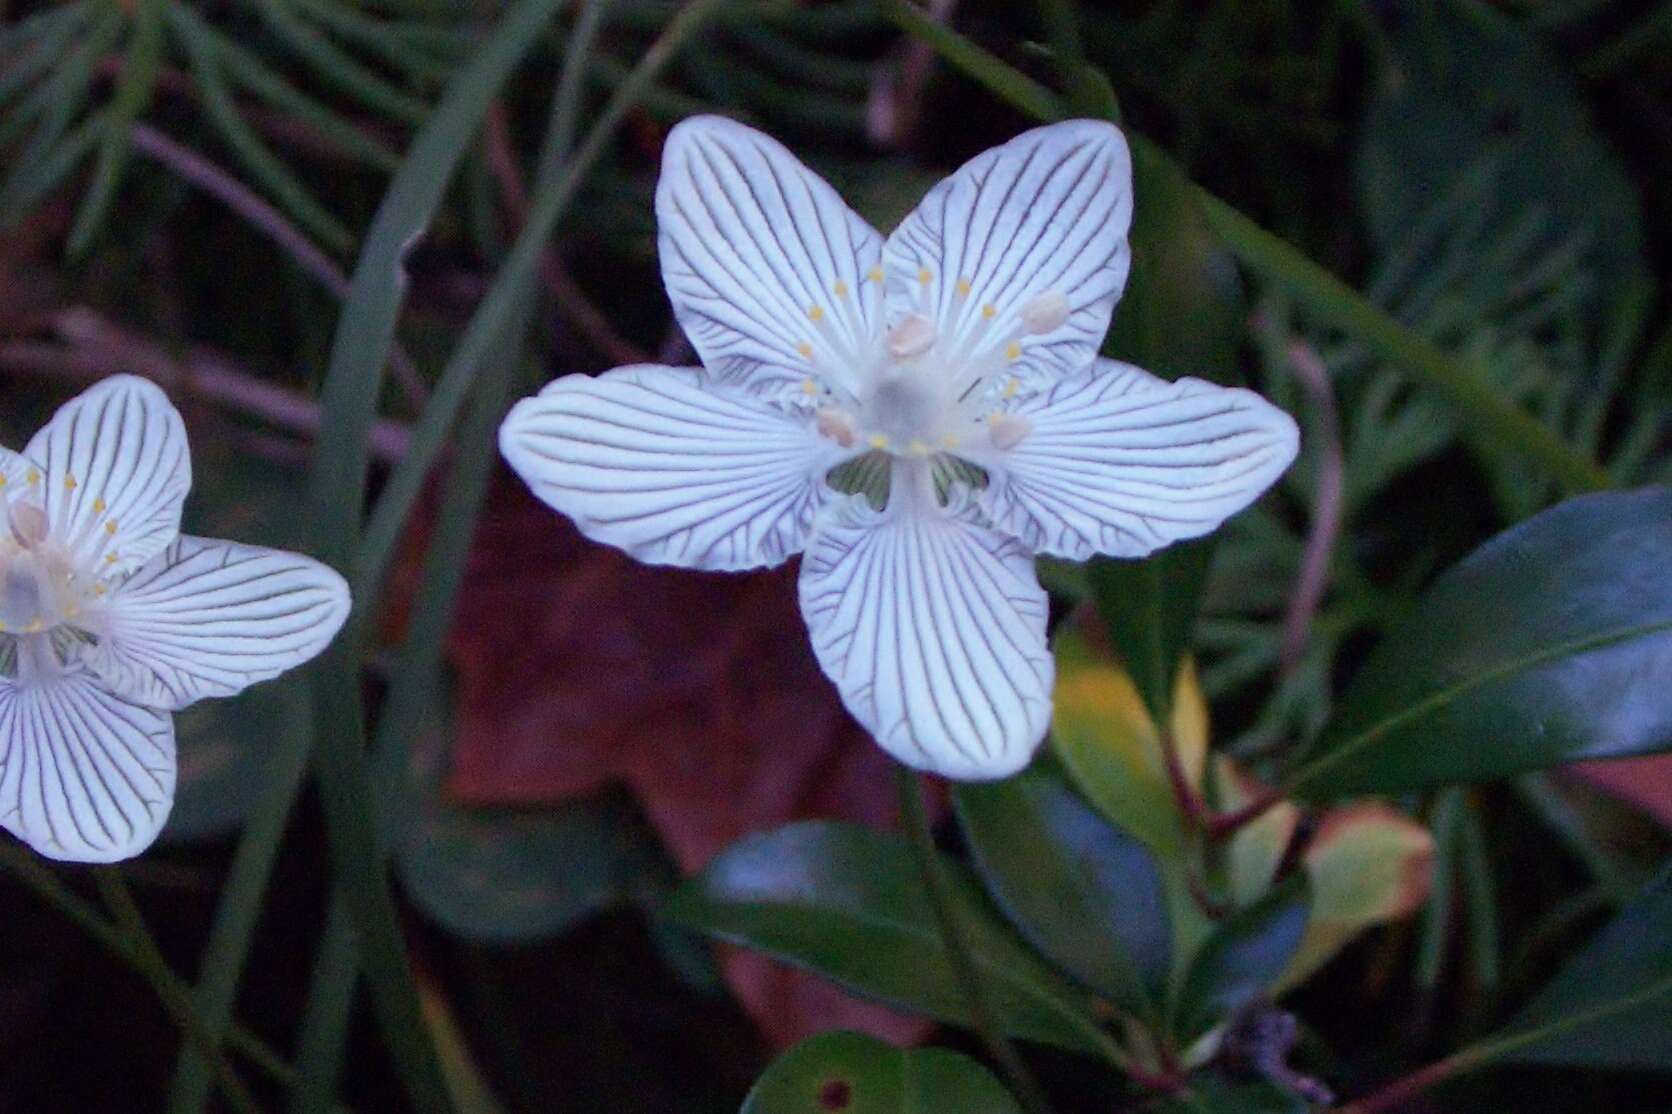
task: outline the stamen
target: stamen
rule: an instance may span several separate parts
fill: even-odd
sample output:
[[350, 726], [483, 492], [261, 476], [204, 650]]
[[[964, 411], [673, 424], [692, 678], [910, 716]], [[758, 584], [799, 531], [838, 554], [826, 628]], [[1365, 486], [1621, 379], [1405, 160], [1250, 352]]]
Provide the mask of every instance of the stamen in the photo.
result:
[[100, 497], [96, 497], [92, 505], [92, 508], [95, 514], [102, 514], [107, 508], [106, 502]]
[[26, 549], [31, 549], [45, 541], [49, 531], [49, 524], [46, 513], [41, 507], [27, 503], [14, 503], [8, 509], [8, 519], [11, 532], [17, 544]]
[[38, 470], [31, 468], [26, 475], [26, 483], [32, 486], [40, 481], [41, 475]]
[[818, 411], [816, 419], [816, 428], [820, 435], [835, 440], [842, 448], [850, 448], [854, 443], [856, 435], [848, 415], [835, 409], [826, 408]]
[[882, 450], [887, 448], [889, 441], [888, 436], [878, 433], [870, 436], [868, 440], [869, 445], [874, 449]]
[[1003, 389], [1003, 397], [1006, 399], [1013, 399], [1018, 394], [1021, 384], [1018, 378], [1012, 377], [1008, 381]]
[[972, 285], [969, 279], [960, 276], [955, 285], [955, 289], [960, 296], [968, 296], [972, 289]]
[[909, 454], [920, 457], [928, 455], [929, 449], [928, 445], [920, 440], [914, 439], [909, 442], [907, 448]]
[[983, 317], [990, 320], [996, 316], [997, 311], [995, 305], [988, 303], [983, 305], [981, 312]]
[[108, 535], [113, 536], [117, 533], [119, 528], [118, 523], [115, 519], [108, 519], [105, 524], [105, 530]]
[[932, 322], [919, 314], [911, 314], [904, 318], [888, 335], [887, 344], [891, 356], [898, 360], [912, 358], [923, 354], [933, 347], [937, 338], [937, 332]]
[[845, 298], [850, 291], [845, 281], [838, 279], [835, 283], [832, 289], [834, 296], [838, 298]]
[[926, 287], [932, 280], [932, 272], [926, 267], [920, 269], [918, 273], [918, 282]]
[[1007, 346], [1005, 350], [1005, 358], [1010, 361], [1018, 360], [1022, 354], [1022, 350], [1021, 346], [1018, 342], [1012, 341]]
[[879, 266], [874, 266], [867, 272], [867, 278], [871, 281], [879, 284], [883, 282], [884, 278], [884, 270]]
[[807, 311], [807, 315], [809, 319], [815, 322], [821, 320], [824, 316], [824, 310], [822, 306], [816, 304], [809, 307]]
[[999, 450], [1009, 450], [1019, 444], [1033, 429], [1033, 424], [1025, 417], [1000, 412], [990, 415], [986, 425], [992, 445]]
[[796, 349], [799, 355], [805, 359], [813, 357], [813, 347], [807, 342], [803, 341], [798, 344]]
[[1037, 335], [1050, 332], [1061, 326], [1068, 318], [1071, 308], [1066, 297], [1061, 291], [1053, 289], [1037, 296], [1023, 306], [1020, 315], [1022, 323], [1027, 332]]
[[818, 392], [818, 388], [816, 382], [811, 378], [805, 378], [801, 385], [803, 393], [809, 396], [816, 396]]
[[74, 491], [79, 486], [73, 474], [66, 474], [64, 484], [66, 491]]
[[954, 434], [946, 434], [941, 439], [940, 443], [942, 447], [949, 450], [957, 447], [959, 443], [959, 438]]

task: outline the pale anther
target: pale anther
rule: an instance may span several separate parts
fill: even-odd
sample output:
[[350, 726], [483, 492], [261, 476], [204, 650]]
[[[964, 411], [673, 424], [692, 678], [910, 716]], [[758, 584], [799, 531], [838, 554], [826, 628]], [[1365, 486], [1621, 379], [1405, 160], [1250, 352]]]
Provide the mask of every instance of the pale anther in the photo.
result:
[[78, 486], [77, 482], [72, 474], [66, 474], [64, 487], [68, 491], [74, 491]]
[[890, 355], [898, 360], [919, 356], [930, 350], [936, 342], [937, 332], [932, 322], [917, 313], [906, 316], [888, 335], [887, 345]]
[[1028, 332], [1036, 335], [1050, 332], [1061, 326], [1068, 318], [1071, 308], [1066, 297], [1061, 291], [1053, 289], [1034, 297], [1022, 307], [1020, 316], [1023, 326]]
[[928, 285], [932, 279], [932, 274], [929, 268], [920, 268], [918, 275], [918, 279], [921, 285]]
[[847, 296], [849, 289], [845, 281], [839, 279], [834, 284], [832, 289], [835, 297], [842, 298]]
[[883, 269], [879, 266], [874, 266], [867, 272], [867, 278], [871, 281], [880, 284], [884, 278], [884, 274]]
[[810, 320], [817, 321], [822, 319], [824, 315], [824, 310], [822, 306], [814, 304], [808, 308], [807, 313]]
[[878, 433], [870, 436], [868, 442], [871, 447], [879, 450], [884, 449], [889, 445], [889, 440], [886, 435]]
[[1020, 358], [1022, 354], [1022, 349], [1020, 344], [1013, 341], [1008, 344], [1005, 351], [1005, 357], [1007, 360], [1014, 361]]
[[968, 296], [972, 289], [972, 285], [969, 279], [960, 277], [955, 284], [955, 289], [960, 296]]
[[1007, 382], [1003, 390], [1003, 398], [1010, 399], [1015, 398], [1020, 389], [1021, 384], [1019, 379], [1012, 377]]
[[983, 317], [987, 319], [991, 319], [995, 317], [997, 312], [996, 308], [991, 302], [983, 305], [981, 312]]
[[1027, 418], [1017, 415], [1002, 413], [995, 413], [988, 419], [987, 428], [991, 442], [995, 448], [1002, 450], [1012, 449], [1022, 441], [1033, 429], [1033, 425]]
[[801, 385], [803, 393], [809, 396], [815, 396], [818, 392], [818, 387], [814, 380], [810, 378], [805, 378]]
[[856, 437], [851, 421], [845, 413], [834, 409], [826, 408], [818, 411], [816, 418], [816, 428], [821, 435], [831, 439], [844, 448], [852, 447]]

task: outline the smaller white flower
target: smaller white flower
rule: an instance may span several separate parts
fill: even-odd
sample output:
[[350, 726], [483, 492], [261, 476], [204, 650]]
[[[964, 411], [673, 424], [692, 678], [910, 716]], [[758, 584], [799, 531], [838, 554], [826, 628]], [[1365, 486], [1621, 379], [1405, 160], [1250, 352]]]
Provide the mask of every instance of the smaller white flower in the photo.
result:
[[62, 407], [21, 453], [0, 451], [0, 824], [45, 856], [68, 861], [109, 862], [135, 856], [156, 838], [172, 806], [177, 770], [172, 712], [206, 697], [227, 696], [309, 660], [330, 642], [349, 612], [348, 586], [336, 572], [299, 554], [179, 535], [182, 504], [192, 479], [182, 418], [162, 391], [147, 380], [121, 374], [102, 381]]
[[513, 409], [501, 431], [502, 452], [537, 495], [592, 537], [651, 563], [725, 570], [774, 565], [805, 549], [799, 593], [817, 657], [851, 711], [898, 760], [954, 778], [1002, 778], [1026, 765], [1049, 725], [1053, 664], [1045, 639], [1047, 601], [1033, 570], [1033, 555], [1141, 557], [1177, 540], [1204, 535], [1259, 496], [1296, 456], [1295, 423], [1256, 394], [1188, 378], [1173, 383], [1097, 355], [1129, 268], [1131, 165], [1123, 136], [1109, 124], [1079, 120], [1034, 130], [979, 156], [936, 187], [886, 241], [775, 140], [729, 120], [700, 116], [675, 127], [667, 142], [656, 202], [663, 278], [680, 323], [703, 361], [701, 370], [644, 366], [560, 379]]

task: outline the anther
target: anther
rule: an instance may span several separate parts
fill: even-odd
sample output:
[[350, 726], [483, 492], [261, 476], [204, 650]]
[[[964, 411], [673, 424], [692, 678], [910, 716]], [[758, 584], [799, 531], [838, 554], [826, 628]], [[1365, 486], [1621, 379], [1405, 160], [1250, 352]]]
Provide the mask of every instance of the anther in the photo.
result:
[[108, 535], [113, 536], [118, 532], [119, 527], [116, 519], [108, 519], [105, 524], [105, 530]]
[[908, 443], [907, 450], [911, 455], [919, 457], [925, 456], [929, 453], [929, 448], [927, 444], [921, 440], [913, 439]]
[[816, 427], [819, 434], [835, 441], [843, 448], [850, 448], [855, 440], [855, 432], [847, 415], [835, 409], [825, 408], [817, 412]]
[[926, 286], [932, 281], [932, 272], [926, 267], [918, 270], [918, 279], [919, 283]]
[[960, 276], [955, 285], [955, 289], [960, 296], [968, 296], [972, 289], [972, 285], [969, 279]]
[[818, 391], [818, 386], [812, 378], [807, 378], [802, 381], [801, 388], [804, 394], [811, 396], [817, 395]]
[[850, 291], [845, 281], [838, 279], [834, 284], [832, 290], [835, 297], [840, 298], [845, 298]]
[[1021, 346], [1018, 342], [1012, 341], [1007, 346], [1005, 350], [1005, 359], [1012, 361], [1018, 360], [1022, 354], [1022, 350]]
[[883, 282], [884, 278], [884, 270], [879, 266], [873, 266], [867, 273], [867, 278], [871, 281], [879, 284]]
[[107, 509], [107, 505], [101, 497], [96, 497], [92, 504], [92, 508], [95, 514], [102, 514]]
[[31, 468], [26, 475], [26, 482], [30, 485], [34, 485], [40, 481], [41, 475], [38, 470]]
[[824, 315], [824, 310], [822, 306], [816, 304], [809, 307], [807, 311], [807, 315], [810, 320], [817, 321], [821, 320]]
[[807, 342], [804, 341], [797, 344], [796, 350], [801, 357], [806, 358], [811, 358], [813, 354], [813, 347]]
[[869, 436], [868, 443], [871, 448], [879, 450], [886, 449], [889, 443], [888, 437], [880, 433]]
[[959, 443], [959, 439], [956, 435], [948, 433], [942, 437], [940, 443], [942, 447], [949, 450], [956, 448]]
[[995, 413], [990, 416], [986, 425], [991, 442], [998, 450], [1009, 450], [1019, 444], [1033, 429], [1032, 423], [1026, 418], [1018, 415], [1002, 413]]
[[888, 350], [895, 359], [907, 359], [921, 355], [933, 347], [937, 338], [937, 332], [932, 322], [919, 314], [910, 314], [891, 330], [887, 339]]
[[983, 305], [981, 312], [983, 317], [990, 320], [996, 316], [997, 311], [995, 305], [988, 303]]
[[1003, 390], [1003, 397], [1006, 399], [1013, 399], [1018, 393], [1020, 389], [1020, 380], [1012, 376], [1007, 382]]
[[64, 486], [66, 491], [74, 491], [79, 486], [73, 474], [66, 474]]
[[1050, 332], [1058, 328], [1067, 320], [1071, 308], [1066, 297], [1061, 291], [1053, 289], [1034, 297], [1022, 307], [1020, 315], [1022, 323], [1027, 332], [1037, 335]]

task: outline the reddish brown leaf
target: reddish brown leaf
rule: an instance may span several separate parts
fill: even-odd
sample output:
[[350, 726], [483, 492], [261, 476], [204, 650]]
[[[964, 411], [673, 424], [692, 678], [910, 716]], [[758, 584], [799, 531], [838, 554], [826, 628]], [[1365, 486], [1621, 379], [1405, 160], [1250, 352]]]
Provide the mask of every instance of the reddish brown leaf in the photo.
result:
[[[628, 784], [683, 870], [694, 871], [738, 836], [800, 818], [838, 817], [885, 827], [896, 820], [888, 759], [847, 715], [812, 656], [795, 599], [794, 568], [747, 574], [701, 573], [643, 566], [615, 550], [593, 545], [511, 481], [498, 483], [485, 512], [449, 649], [458, 680], [458, 731], [449, 790], [465, 803], [524, 806], [555, 802], [618, 782]], [[924, 1024], [848, 997], [831, 986], [753, 955], [730, 953], [725, 966], [733, 988], [769, 1038], [782, 1045], [830, 1027], [861, 1028], [898, 1041], [923, 1035]]]

